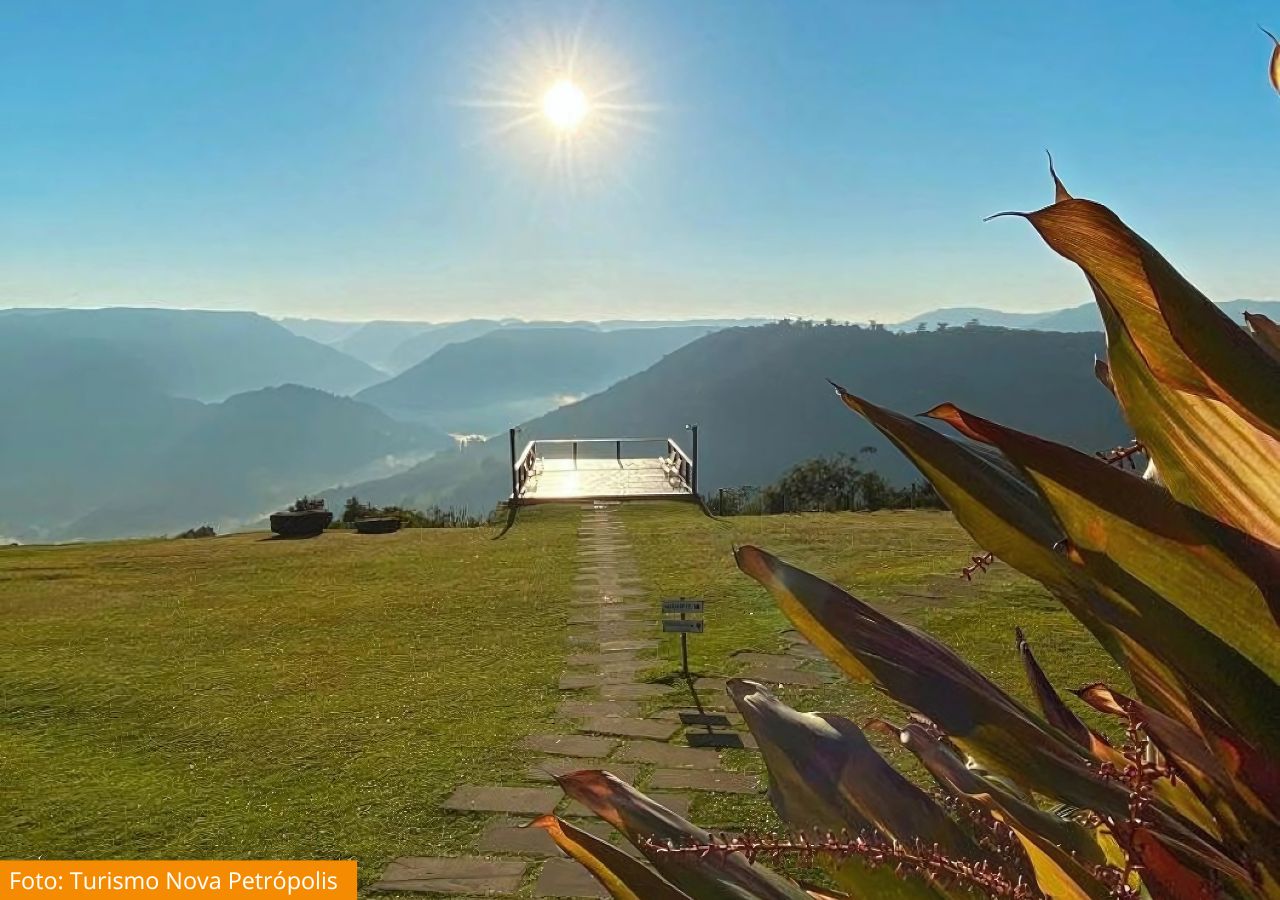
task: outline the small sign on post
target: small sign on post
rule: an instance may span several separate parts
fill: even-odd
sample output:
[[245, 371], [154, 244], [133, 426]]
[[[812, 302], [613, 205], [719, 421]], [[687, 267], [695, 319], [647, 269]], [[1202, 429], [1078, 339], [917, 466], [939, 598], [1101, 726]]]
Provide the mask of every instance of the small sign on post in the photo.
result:
[[704, 606], [703, 600], [673, 599], [662, 601], [662, 611], [664, 614], [687, 613], [699, 613], [703, 612]]
[[696, 620], [690, 619], [663, 619], [663, 631], [671, 633], [704, 633], [704, 621], [700, 619]]
[[[663, 614], [662, 629], [664, 633], [679, 633], [681, 645], [681, 672], [687, 679], [689, 675], [687, 637], [690, 633], [704, 633], [705, 627], [704, 619], [687, 619], [688, 614], [701, 614], [704, 610], [704, 600], [681, 598], [663, 599], [661, 609]], [[665, 617], [665, 616], [679, 614], [679, 619]]]

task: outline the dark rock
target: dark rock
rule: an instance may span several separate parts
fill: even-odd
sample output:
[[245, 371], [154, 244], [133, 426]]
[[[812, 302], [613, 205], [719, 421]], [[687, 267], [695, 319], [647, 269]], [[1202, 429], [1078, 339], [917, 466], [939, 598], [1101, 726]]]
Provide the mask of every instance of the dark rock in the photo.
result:
[[323, 532], [333, 520], [333, 513], [327, 510], [284, 511], [273, 513], [270, 517], [270, 527], [272, 532], [282, 537], [291, 538], [314, 537]]
[[364, 518], [354, 520], [353, 527], [359, 534], [383, 534], [397, 532], [401, 527], [401, 520], [393, 516], [382, 517]]

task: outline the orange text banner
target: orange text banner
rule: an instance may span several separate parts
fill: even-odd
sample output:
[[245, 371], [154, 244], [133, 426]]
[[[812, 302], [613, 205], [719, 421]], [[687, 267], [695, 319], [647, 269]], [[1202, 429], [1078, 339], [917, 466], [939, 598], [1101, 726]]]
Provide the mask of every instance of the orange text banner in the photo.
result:
[[171, 861], [105, 861], [7, 860], [0, 862], [0, 900], [53, 900], [58, 897], [94, 898], [98, 900], [160, 900], [164, 898], [198, 900], [355, 900], [358, 868], [354, 860], [263, 861], [193, 860]]

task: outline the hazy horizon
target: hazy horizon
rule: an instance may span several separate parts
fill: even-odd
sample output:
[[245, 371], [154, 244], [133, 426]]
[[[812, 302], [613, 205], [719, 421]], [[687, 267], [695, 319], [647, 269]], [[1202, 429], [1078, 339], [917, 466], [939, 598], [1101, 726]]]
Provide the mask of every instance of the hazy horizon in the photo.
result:
[[[1280, 264], [1263, 229], [1280, 197], [1273, 173], [1280, 118], [1260, 70], [1270, 42], [1256, 27], [1275, 15], [1268, 2], [963, 6], [818, 3], [801, 6], [728, 3], [513, 2], [466, 6], [407, 2], [69, 2], [14, 7], [0, 36], [0, 191], [0, 306], [248, 309], [276, 318], [430, 321], [494, 318], [575, 320], [760, 317], [900, 321], [936, 307], [976, 306], [1033, 313], [1087, 302], [1076, 271], [1045, 249], [1024, 221], [981, 219], [1001, 209], [1034, 209], [1052, 198], [1043, 149], [1050, 148], [1070, 189], [1110, 204], [1214, 299], [1274, 297]], [[565, 75], [580, 84], [589, 112], [570, 128], [543, 117], [547, 88]]]

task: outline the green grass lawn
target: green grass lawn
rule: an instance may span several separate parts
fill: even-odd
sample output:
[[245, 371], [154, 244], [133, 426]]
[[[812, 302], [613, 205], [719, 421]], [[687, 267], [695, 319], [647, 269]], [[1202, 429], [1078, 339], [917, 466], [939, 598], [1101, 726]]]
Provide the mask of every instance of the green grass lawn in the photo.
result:
[[[730, 655], [741, 648], [777, 653], [787, 646], [780, 633], [791, 627], [762, 586], [738, 571], [731, 556], [734, 545], [754, 544], [839, 585], [891, 615], [923, 628], [959, 651], [972, 664], [1025, 702], [1031, 701], [1014, 643], [1013, 627], [1022, 625], [1049, 677], [1062, 688], [1102, 679], [1123, 686], [1123, 674], [1080, 624], [1036, 584], [1001, 564], [965, 583], [959, 571], [979, 549], [947, 512], [901, 511], [739, 517], [711, 520], [692, 508], [660, 504], [625, 505], [621, 514], [632, 542], [640, 573], [659, 596], [697, 596], [706, 599], [706, 633], [690, 637], [691, 667], [706, 674], [734, 675], [742, 669]], [[877, 690], [842, 678], [833, 685], [817, 689], [785, 688], [778, 693], [799, 709], [835, 712], [859, 722], [876, 715], [902, 721], [902, 710]], [[764, 798], [707, 797], [693, 807], [694, 818], [702, 824], [779, 828]], [[736, 750], [727, 755], [732, 766], [762, 772], [758, 755]], [[905, 771], [916, 771], [908, 753], [876, 740]], [[662, 654], [669, 672], [678, 660], [677, 637], [665, 637]], [[1101, 727], [1099, 718], [1084, 716]]]
[[0, 846], [8, 857], [126, 858], [357, 857], [366, 883], [395, 855], [462, 852], [482, 819], [445, 814], [437, 805], [458, 783], [518, 782], [524, 759], [516, 747], [523, 736], [546, 727], [557, 699], [579, 511], [561, 508], [531, 510], [505, 539], [494, 542], [492, 529], [410, 530], [383, 537], [332, 531], [310, 541], [275, 541], [258, 534], [199, 540], [144, 541], [0, 551]]
[[[576, 562], [578, 509], [541, 507], [524, 511], [516, 528], [498, 542], [490, 529], [409, 530], [387, 537], [330, 532], [313, 541], [270, 541], [253, 534], [205, 540], [165, 540], [0, 550], [0, 835], [6, 855], [85, 858], [356, 857], [367, 885], [393, 856], [466, 853], [485, 817], [443, 813], [437, 805], [458, 783], [519, 783], [528, 756], [517, 749], [522, 736], [551, 728]], [[1024, 625], [1050, 675], [1061, 685], [1122, 678], [1088, 635], [1039, 588], [1001, 565], [967, 585], [957, 574], [976, 548], [948, 514], [933, 512], [857, 513], [708, 519], [686, 504], [636, 504], [621, 509], [641, 575], [656, 598], [680, 595], [706, 598], [708, 631], [691, 639], [693, 668], [711, 675], [737, 675], [734, 650], [780, 651], [787, 623], [762, 588], [735, 570], [732, 546], [754, 542], [931, 631], [1019, 696], [1027, 697], [1011, 635], [1015, 624]], [[859, 722], [874, 714], [901, 719], [901, 711], [872, 689], [842, 680], [825, 688], [781, 691], [797, 707], [841, 712]], [[707, 825], [777, 827], [763, 797], [700, 798], [692, 817]], [[678, 658], [674, 637], [667, 636], [651, 678], [671, 674]], [[736, 750], [726, 755], [731, 767], [760, 771], [758, 755]]]

